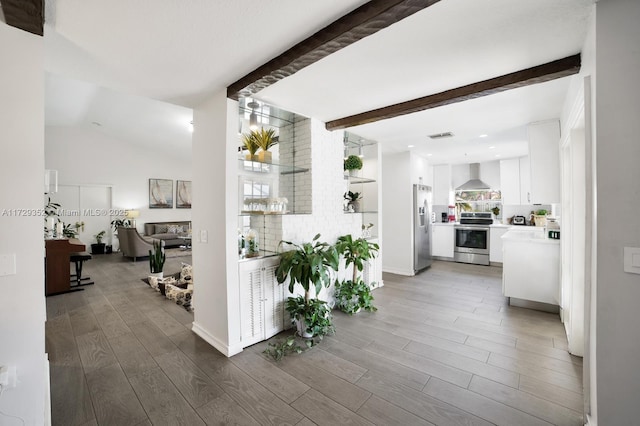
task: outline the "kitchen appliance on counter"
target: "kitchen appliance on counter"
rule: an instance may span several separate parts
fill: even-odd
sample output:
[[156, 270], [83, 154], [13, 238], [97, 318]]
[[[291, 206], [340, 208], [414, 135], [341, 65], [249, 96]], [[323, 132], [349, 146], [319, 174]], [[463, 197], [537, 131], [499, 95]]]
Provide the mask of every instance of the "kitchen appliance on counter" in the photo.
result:
[[526, 218], [523, 216], [514, 216], [513, 219], [512, 224], [515, 225], [520, 225], [525, 226], [526, 224]]
[[454, 225], [454, 261], [463, 263], [467, 263], [483, 265], [489, 265], [489, 245], [490, 225], [494, 222], [490, 212], [462, 212], [459, 224]]
[[432, 262], [430, 237], [431, 233], [431, 222], [429, 219], [431, 216], [431, 198], [432, 196], [431, 187], [414, 183], [413, 188], [413, 216], [414, 238], [414, 247], [413, 252], [414, 258], [413, 265], [414, 273], [431, 266]]

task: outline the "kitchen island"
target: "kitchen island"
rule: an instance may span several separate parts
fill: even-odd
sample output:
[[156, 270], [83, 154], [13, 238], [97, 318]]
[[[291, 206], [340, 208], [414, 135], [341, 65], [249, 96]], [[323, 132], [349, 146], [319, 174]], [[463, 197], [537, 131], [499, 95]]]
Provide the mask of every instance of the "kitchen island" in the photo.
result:
[[553, 312], [559, 312], [560, 296], [560, 241], [546, 238], [543, 227], [529, 227], [522, 229], [514, 227], [502, 236], [503, 248], [503, 295], [510, 298], [510, 305], [530, 308]]

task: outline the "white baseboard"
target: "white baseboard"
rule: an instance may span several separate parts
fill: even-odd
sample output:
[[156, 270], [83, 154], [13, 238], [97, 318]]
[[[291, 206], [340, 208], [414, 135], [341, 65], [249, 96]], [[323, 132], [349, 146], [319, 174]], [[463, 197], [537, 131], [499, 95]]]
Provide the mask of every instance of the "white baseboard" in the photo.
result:
[[588, 414], [586, 416], [587, 422], [586, 420], [585, 426], [597, 426], [597, 421], [594, 419]]
[[44, 425], [49, 426], [52, 424], [51, 413], [51, 402], [50, 379], [50, 367], [48, 357], [48, 353], [45, 353], [45, 367], [44, 365], [45, 373], [45, 395], [44, 418]]
[[415, 274], [413, 270], [409, 270], [399, 269], [391, 267], [391, 268], [383, 266], [382, 271], [385, 272], [394, 274], [398, 275], [409, 276], [414, 276]]
[[192, 331], [224, 355], [230, 357], [234, 355], [243, 351], [241, 344], [233, 345], [230, 346], [221, 341], [199, 325], [195, 322], [193, 322], [192, 327]]

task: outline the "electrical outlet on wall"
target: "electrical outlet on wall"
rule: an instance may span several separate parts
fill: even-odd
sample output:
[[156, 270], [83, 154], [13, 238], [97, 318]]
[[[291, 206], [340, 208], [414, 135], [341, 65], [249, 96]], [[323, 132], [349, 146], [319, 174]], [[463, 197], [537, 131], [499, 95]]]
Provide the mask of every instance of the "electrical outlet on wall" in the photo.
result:
[[8, 366], [4, 365], [0, 367], [0, 384], [3, 389], [8, 389], [16, 387], [17, 381], [16, 370], [16, 366]]

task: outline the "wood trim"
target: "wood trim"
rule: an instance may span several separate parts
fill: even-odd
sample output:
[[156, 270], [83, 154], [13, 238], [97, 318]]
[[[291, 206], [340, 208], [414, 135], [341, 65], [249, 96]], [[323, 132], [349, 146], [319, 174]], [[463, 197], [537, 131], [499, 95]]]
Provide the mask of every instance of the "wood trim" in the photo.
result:
[[399, 21], [438, 2], [440, 0], [372, 0], [345, 15], [238, 80], [227, 87], [227, 97], [236, 100], [242, 97], [250, 96], [312, 64], [327, 56]]
[[565, 58], [490, 79], [427, 96], [330, 121], [326, 123], [326, 130], [337, 130], [400, 116], [438, 107], [498, 93], [512, 89], [545, 82], [575, 74], [580, 71], [581, 63], [580, 53]]
[[31, 33], [41, 36], [43, 36], [44, 16], [44, 0], [2, 0], [2, 9], [7, 24]]

